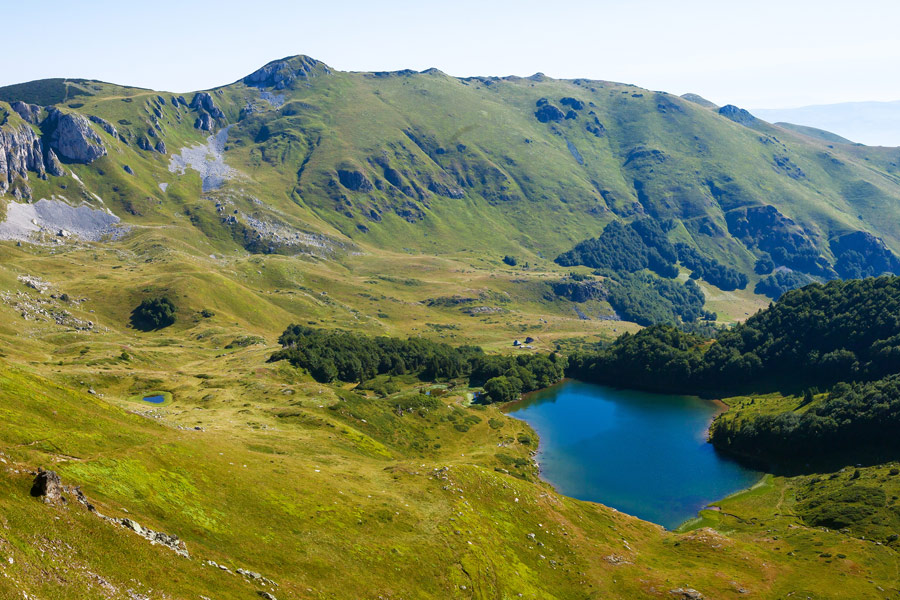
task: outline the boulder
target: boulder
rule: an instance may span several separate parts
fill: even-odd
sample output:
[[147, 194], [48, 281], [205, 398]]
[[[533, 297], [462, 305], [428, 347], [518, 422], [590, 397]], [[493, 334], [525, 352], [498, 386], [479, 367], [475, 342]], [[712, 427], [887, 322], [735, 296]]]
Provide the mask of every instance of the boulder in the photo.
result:
[[165, 144], [163, 140], [159, 140], [155, 146], [155, 149], [158, 153], [163, 154], [167, 154], [167, 149]]
[[85, 117], [72, 113], [65, 113], [53, 108], [42, 126], [49, 132], [49, 145], [62, 159], [77, 163], [88, 164], [107, 154], [106, 148], [97, 133], [91, 129], [89, 122]]
[[59, 476], [56, 472], [40, 469], [35, 478], [31, 491], [33, 497], [40, 498], [47, 502], [58, 502], [64, 500], [62, 494], [64, 490]]
[[146, 151], [150, 151], [153, 149], [148, 138], [142, 135], [138, 140], [138, 147], [142, 150]]
[[694, 589], [690, 588], [677, 588], [669, 591], [674, 597], [680, 600], [703, 600], [704, 596], [698, 591]]
[[134, 172], [132, 168], [128, 165], [124, 165], [123, 168], [125, 172], [131, 175], [134, 175]]

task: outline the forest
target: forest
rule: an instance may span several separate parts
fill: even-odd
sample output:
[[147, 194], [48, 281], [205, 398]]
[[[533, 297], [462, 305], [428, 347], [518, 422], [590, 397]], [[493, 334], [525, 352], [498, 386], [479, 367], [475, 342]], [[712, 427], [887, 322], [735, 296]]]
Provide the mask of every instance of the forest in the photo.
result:
[[888, 441], [873, 434], [878, 422], [898, 418], [898, 374], [900, 370], [900, 277], [883, 277], [814, 284], [785, 293], [779, 301], [713, 339], [663, 325], [651, 326], [635, 334], [625, 334], [600, 351], [573, 354], [569, 359], [567, 375], [584, 381], [671, 392], [730, 395], [758, 392], [779, 391], [792, 394], [807, 388], [830, 389], [826, 399], [805, 411], [759, 416], [713, 429], [712, 441], [720, 448], [772, 457], [793, 451], [798, 453]]
[[322, 383], [330, 383], [336, 381], [364, 383], [380, 375], [412, 375], [424, 381], [447, 381], [465, 379], [471, 387], [484, 387], [483, 402], [503, 402], [515, 400], [522, 394], [554, 384], [564, 377], [565, 359], [557, 354], [486, 355], [480, 347], [466, 346], [455, 347], [421, 338], [372, 337], [345, 331], [318, 329], [291, 324], [278, 339], [282, 347], [269, 358], [270, 362], [286, 360], [296, 367], [306, 369], [313, 378]]

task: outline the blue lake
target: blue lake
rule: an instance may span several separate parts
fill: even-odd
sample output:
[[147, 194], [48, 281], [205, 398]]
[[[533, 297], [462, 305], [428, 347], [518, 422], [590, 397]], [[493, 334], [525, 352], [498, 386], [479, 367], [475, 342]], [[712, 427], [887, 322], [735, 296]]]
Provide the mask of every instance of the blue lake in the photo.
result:
[[143, 398], [144, 401], [156, 404], [161, 404], [165, 401], [165, 397], [162, 395], [154, 395], [152, 396], [147, 396]]
[[754, 484], [762, 473], [747, 469], [718, 453], [706, 440], [708, 426], [719, 410], [715, 403], [695, 397], [624, 390], [572, 381], [567, 381], [533, 394], [510, 408], [509, 415], [527, 422], [540, 436], [538, 459], [543, 477], [561, 493], [578, 499], [597, 502], [671, 529], [696, 516], [699, 509], [714, 501]]

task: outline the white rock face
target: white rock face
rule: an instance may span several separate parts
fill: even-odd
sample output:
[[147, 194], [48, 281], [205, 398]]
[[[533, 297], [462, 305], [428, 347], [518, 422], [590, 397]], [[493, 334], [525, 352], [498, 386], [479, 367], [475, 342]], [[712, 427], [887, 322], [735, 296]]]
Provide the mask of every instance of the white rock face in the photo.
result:
[[83, 116], [76, 114], [69, 114], [53, 109], [48, 119], [54, 127], [49, 140], [50, 145], [61, 158], [74, 162], [87, 164], [107, 154], [107, 150], [98, 134], [92, 129], [88, 120]]

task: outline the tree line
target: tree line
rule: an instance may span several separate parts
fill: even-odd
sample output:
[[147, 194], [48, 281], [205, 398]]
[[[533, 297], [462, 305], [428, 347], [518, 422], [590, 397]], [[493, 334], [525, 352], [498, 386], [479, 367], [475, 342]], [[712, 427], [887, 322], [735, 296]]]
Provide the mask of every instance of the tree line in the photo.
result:
[[831, 390], [826, 400], [807, 412], [762, 416], [714, 429], [713, 442], [722, 447], [749, 454], [776, 456], [791, 449], [799, 455], [828, 446], [852, 445], [878, 439], [873, 432], [881, 418], [886, 424], [896, 417], [900, 363], [900, 277], [884, 277], [813, 284], [784, 294], [780, 300], [737, 326], [719, 333], [716, 340], [660, 324], [633, 334], [624, 334], [607, 348], [569, 356], [567, 375], [587, 381], [638, 388], [687, 393], [734, 394], [750, 391], [797, 390], [812, 387]]
[[479, 346], [454, 346], [420, 338], [374, 337], [346, 331], [318, 329], [292, 323], [278, 339], [282, 347], [269, 358], [270, 362], [288, 360], [293, 366], [306, 369], [317, 382], [326, 383], [338, 381], [363, 383], [380, 375], [413, 375], [424, 381], [446, 381], [465, 378], [471, 387], [483, 387], [485, 391], [484, 402], [514, 401], [521, 394], [554, 384], [564, 376], [565, 359], [557, 354], [486, 355]]

